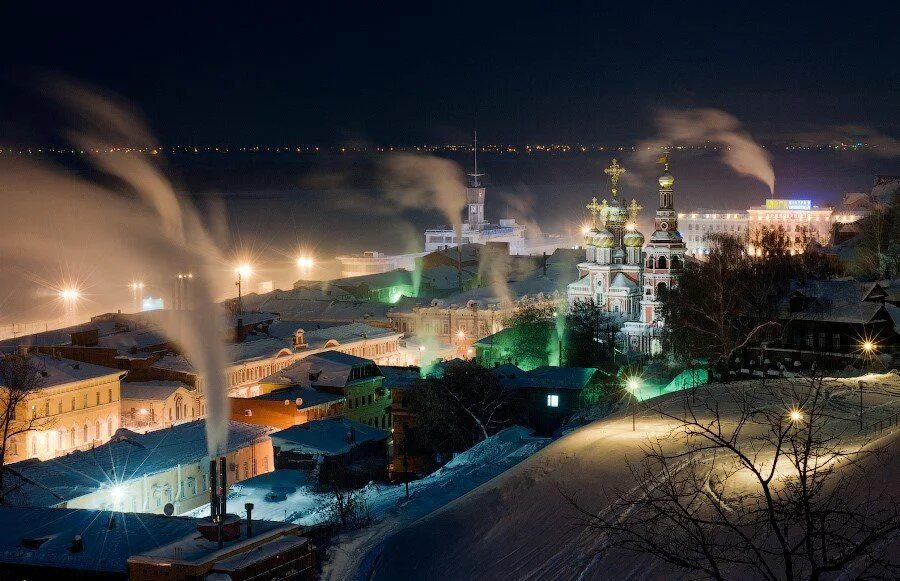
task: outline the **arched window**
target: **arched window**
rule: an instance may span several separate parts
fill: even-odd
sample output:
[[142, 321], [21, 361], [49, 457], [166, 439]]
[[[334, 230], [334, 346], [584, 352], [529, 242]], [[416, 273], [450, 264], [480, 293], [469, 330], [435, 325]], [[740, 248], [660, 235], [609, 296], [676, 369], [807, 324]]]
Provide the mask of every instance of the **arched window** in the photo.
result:
[[681, 259], [677, 257], [673, 257], [671, 261], [671, 265], [672, 269], [680, 269], [682, 266]]
[[18, 444], [16, 438], [9, 439], [8, 448], [8, 453], [13, 456], [17, 456], [19, 452], [18, 451]]
[[667, 267], [667, 261], [666, 257], [662, 256], [660, 256], [657, 261], [657, 268], [662, 269], [666, 269]]
[[113, 417], [110, 417], [107, 422], [108, 435], [111, 437], [113, 436], [115, 430], [115, 426]]
[[89, 426], [86, 422], [83, 427], [83, 442], [86, 443], [89, 441]]
[[73, 427], [70, 430], [70, 447], [74, 448], [77, 445], [76, 440], [76, 429], [77, 428]]
[[666, 292], [667, 288], [667, 286], [665, 282], [659, 282], [657, 286], [657, 296]]
[[101, 424], [99, 420], [99, 419], [95, 421], [95, 437], [98, 439], [102, 439], [101, 430]]

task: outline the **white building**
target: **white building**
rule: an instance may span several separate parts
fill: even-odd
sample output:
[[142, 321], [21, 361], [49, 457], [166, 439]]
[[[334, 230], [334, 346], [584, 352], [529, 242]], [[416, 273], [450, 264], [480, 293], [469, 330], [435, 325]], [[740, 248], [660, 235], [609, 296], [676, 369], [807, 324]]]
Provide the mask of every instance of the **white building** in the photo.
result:
[[517, 223], [515, 219], [500, 219], [498, 225], [486, 221], [484, 212], [486, 188], [482, 187], [479, 179], [483, 174], [478, 174], [477, 161], [477, 137], [475, 143], [475, 154], [474, 173], [469, 174], [472, 179], [470, 187], [466, 187], [467, 205], [467, 216], [461, 227], [458, 240], [457, 235], [452, 226], [443, 226], [425, 230], [425, 249], [426, 253], [454, 247], [460, 244], [476, 243], [485, 244], [489, 242], [501, 242], [509, 244], [509, 253], [515, 255], [526, 254], [525, 226]]
[[344, 255], [336, 257], [342, 266], [341, 278], [347, 278], [388, 272], [393, 270], [402, 269], [415, 272], [417, 259], [423, 257], [427, 252], [414, 253], [394, 255], [390, 255], [375, 251], [366, 251], [360, 254]]
[[700, 209], [690, 213], [679, 213], [678, 217], [686, 247], [686, 253], [693, 257], [702, 258], [709, 254], [710, 248], [709, 239], [710, 235], [719, 234], [725, 234], [739, 238], [746, 243], [748, 239], [749, 218], [745, 211]]

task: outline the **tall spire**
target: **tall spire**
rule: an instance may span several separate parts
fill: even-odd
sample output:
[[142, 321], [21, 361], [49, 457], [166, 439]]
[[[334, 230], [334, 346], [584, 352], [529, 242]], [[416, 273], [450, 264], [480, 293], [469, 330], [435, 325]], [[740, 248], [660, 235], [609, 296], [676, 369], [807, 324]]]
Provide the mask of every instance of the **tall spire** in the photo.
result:
[[610, 166], [603, 171], [608, 175], [609, 175], [611, 187], [611, 194], [614, 199], [617, 198], [618, 189], [617, 185], [620, 177], [626, 170], [621, 166], [619, 164], [618, 160], [614, 158], [612, 161]]
[[477, 142], [477, 129], [474, 133], [474, 145], [473, 149], [474, 165], [474, 169], [473, 173], [468, 174], [472, 179], [472, 187], [477, 188], [481, 187], [479, 179], [483, 174], [478, 173], [477, 158], [478, 147]]

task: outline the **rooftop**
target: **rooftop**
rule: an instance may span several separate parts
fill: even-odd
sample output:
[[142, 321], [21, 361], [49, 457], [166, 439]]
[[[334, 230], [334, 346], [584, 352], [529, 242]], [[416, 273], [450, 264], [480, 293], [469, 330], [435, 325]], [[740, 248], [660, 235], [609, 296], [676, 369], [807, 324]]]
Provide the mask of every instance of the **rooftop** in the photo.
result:
[[[152, 549], [161, 544], [196, 533], [195, 519], [148, 514], [88, 510], [14, 507], [0, 507], [0, 563], [30, 565], [38, 563], [50, 567], [57, 566], [68, 570], [125, 573], [127, 569], [127, 560], [131, 555]], [[75, 535], [81, 536], [84, 548], [76, 553], [69, 550]]]
[[157, 381], [133, 382], [123, 382], [121, 389], [121, 399], [148, 400], [162, 401], [167, 399], [182, 388], [193, 392], [193, 388], [179, 381], [175, 381], [155, 380]]
[[30, 354], [29, 356], [42, 376], [40, 380], [40, 387], [48, 388], [69, 383], [96, 379], [108, 376], [111, 381], [114, 377], [121, 377], [125, 375], [124, 371], [117, 369], [40, 354]]
[[290, 451], [294, 450], [309, 453], [332, 455], [338, 455], [348, 453], [354, 445], [368, 442], [385, 440], [390, 436], [389, 432], [368, 426], [340, 416], [309, 422], [291, 427], [272, 434], [273, 444], [283, 451]]
[[[326, 351], [321, 353], [310, 355], [283, 369], [259, 381], [264, 384], [273, 384], [286, 387], [293, 386], [316, 387], [333, 387], [342, 388], [355, 379], [369, 377], [380, 376], [377, 366], [371, 360], [335, 351]], [[366, 368], [367, 373], [359, 377], [354, 377], [354, 369]]]
[[[7, 499], [12, 505], [50, 507], [118, 483], [165, 471], [177, 465], [201, 462], [207, 458], [206, 420], [198, 420], [143, 434], [138, 434], [121, 428], [110, 442], [86, 451], [79, 451], [45, 461], [28, 460], [8, 465], [8, 480], [3, 484], [8, 487]], [[234, 451], [267, 436], [268, 428], [261, 426], [229, 421], [227, 451]]]

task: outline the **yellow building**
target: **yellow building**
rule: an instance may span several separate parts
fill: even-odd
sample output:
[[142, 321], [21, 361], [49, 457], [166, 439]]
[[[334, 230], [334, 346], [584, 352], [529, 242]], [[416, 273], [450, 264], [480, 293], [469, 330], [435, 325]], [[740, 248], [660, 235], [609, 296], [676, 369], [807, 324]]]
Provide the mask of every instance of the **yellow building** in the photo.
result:
[[40, 376], [38, 388], [28, 395], [16, 411], [17, 421], [30, 423], [34, 429], [14, 437], [7, 443], [6, 463], [32, 458], [44, 460], [64, 455], [76, 450], [85, 450], [106, 443], [119, 427], [120, 385], [125, 371], [46, 355], [31, 354], [32, 361]]
[[760, 252], [758, 241], [768, 231], [780, 231], [784, 233], [791, 245], [790, 249], [792, 253], [803, 253], [809, 244], [829, 245], [832, 225], [833, 208], [815, 206], [808, 200], [795, 200], [767, 199], [765, 205], [749, 208], [747, 212], [748, 224], [748, 252], [753, 256]]
[[176, 424], [201, 418], [201, 397], [197, 389], [182, 382], [175, 381], [155, 380], [157, 381], [127, 382], [122, 383], [121, 410], [121, 426], [129, 429], [141, 432], [169, 427]]

